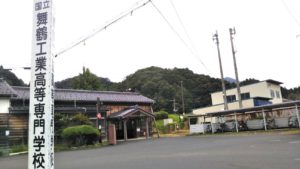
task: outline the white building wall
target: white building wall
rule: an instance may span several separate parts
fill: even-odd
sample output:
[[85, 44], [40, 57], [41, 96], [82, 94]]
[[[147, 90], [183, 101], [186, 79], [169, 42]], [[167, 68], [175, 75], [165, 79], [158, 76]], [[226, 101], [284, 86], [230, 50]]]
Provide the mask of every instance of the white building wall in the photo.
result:
[[[250, 98], [257, 97], [259, 97], [272, 98], [271, 94], [271, 90], [275, 91], [274, 92], [275, 96], [274, 98], [270, 100], [273, 103], [282, 103], [282, 96], [281, 92], [280, 85], [277, 85], [264, 81], [262, 82], [261, 82], [249, 85], [243, 86], [239, 89], [241, 89], [241, 93], [250, 93]], [[222, 104], [224, 103], [223, 96], [223, 92], [217, 92], [211, 94], [212, 104], [215, 105]], [[231, 95], [235, 95], [236, 96], [236, 100], [238, 100], [237, 93], [237, 89], [235, 88], [233, 89], [226, 90], [226, 92], [227, 96]], [[277, 91], [280, 97], [277, 97], [276, 94]]]
[[[275, 85], [270, 83], [267, 84], [269, 92], [268, 94], [271, 99], [272, 97], [272, 100], [270, 100], [273, 104], [278, 103], [282, 103], [283, 101], [282, 96], [281, 89], [279, 85]], [[271, 96], [271, 90], [273, 90], [275, 95], [273, 96]], [[276, 93], [277, 91], [278, 93], [278, 94]]]
[[10, 101], [8, 98], [0, 98], [0, 114], [7, 113], [9, 113]]

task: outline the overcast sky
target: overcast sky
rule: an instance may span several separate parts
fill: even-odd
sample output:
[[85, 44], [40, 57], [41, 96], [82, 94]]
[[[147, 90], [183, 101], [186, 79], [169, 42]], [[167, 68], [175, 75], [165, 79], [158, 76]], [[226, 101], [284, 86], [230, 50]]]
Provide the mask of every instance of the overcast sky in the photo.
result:
[[[204, 74], [219, 78], [220, 74], [216, 46], [212, 39], [212, 35], [217, 29], [219, 34], [221, 53], [225, 77], [235, 77], [228, 29], [233, 26], [237, 29], [234, 41], [237, 52], [236, 55], [240, 81], [249, 78], [255, 78], [261, 80], [272, 79], [280, 81], [288, 88], [299, 86], [300, 82], [298, 75], [300, 71], [300, 37], [296, 38], [300, 33], [300, 0], [179, 0], [151, 0], [181, 37], [186, 44], [178, 37], [151, 3], [134, 12], [129, 16], [112, 25], [92, 38], [61, 55], [55, 59], [55, 82], [80, 74], [83, 66], [87, 67], [98, 76], [106, 77], [115, 82], [122, 81], [126, 76], [135, 72], [136, 70], [151, 66], [158, 66], [164, 68], [188, 68], [199, 74]], [[103, 26], [121, 13], [134, 6], [140, 0], [54, 0], [55, 6], [55, 52], [60, 51], [82, 37], [89, 35], [92, 31]], [[30, 66], [31, 56], [32, 22], [33, 1], [15, 0], [0, 0], [0, 19], [1, 23], [0, 32], [0, 64], [6, 68]], [[14, 73], [28, 83], [30, 79], [30, 72], [19, 69], [13, 69]], [[180, 18], [191, 40], [187, 36], [179, 20]], [[190, 52], [194, 48], [194, 55]], [[203, 66], [202, 61], [207, 68]]]

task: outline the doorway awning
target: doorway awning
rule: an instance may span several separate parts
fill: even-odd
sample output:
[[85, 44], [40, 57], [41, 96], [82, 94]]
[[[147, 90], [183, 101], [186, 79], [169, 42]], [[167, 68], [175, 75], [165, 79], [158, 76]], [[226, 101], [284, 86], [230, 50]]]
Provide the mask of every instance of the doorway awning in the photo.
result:
[[153, 114], [142, 109], [136, 106], [132, 106], [118, 112], [110, 114], [107, 118], [109, 120], [122, 120], [128, 118], [136, 118], [147, 117], [154, 118], [154, 114]]

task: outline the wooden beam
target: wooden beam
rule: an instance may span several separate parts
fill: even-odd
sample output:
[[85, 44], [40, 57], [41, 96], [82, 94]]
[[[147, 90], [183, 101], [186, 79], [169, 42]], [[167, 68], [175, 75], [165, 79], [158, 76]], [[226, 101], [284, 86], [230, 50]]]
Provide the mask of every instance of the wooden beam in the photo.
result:
[[124, 140], [127, 141], [128, 140], [127, 131], [127, 119], [124, 119], [123, 122], [123, 126], [124, 136]]
[[296, 104], [295, 106], [296, 114], [298, 121], [298, 126], [300, 129], [300, 119], [299, 114], [298, 105]]
[[[154, 122], [154, 125], [156, 129], [158, 138], [160, 138], [159, 131], [157, 127], [155, 118], [153, 118]], [[153, 136], [152, 135], [152, 137], [153, 137]]]
[[146, 139], [150, 138], [149, 137], [149, 118], [146, 118]]

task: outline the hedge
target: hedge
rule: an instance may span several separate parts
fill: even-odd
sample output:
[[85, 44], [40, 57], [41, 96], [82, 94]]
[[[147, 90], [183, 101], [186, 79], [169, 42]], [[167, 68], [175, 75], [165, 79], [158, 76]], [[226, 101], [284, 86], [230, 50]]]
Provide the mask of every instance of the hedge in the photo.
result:
[[68, 145], [74, 145], [79, 146], [89, 144], [93, 144], [99, 140], [100, 135], [99, 131], [95, 128], [89, 125], [78, 125], [80, 126], [75, 126], [69, 127], [63, 130], [62, 135], [62, 137], [66, 140]]

